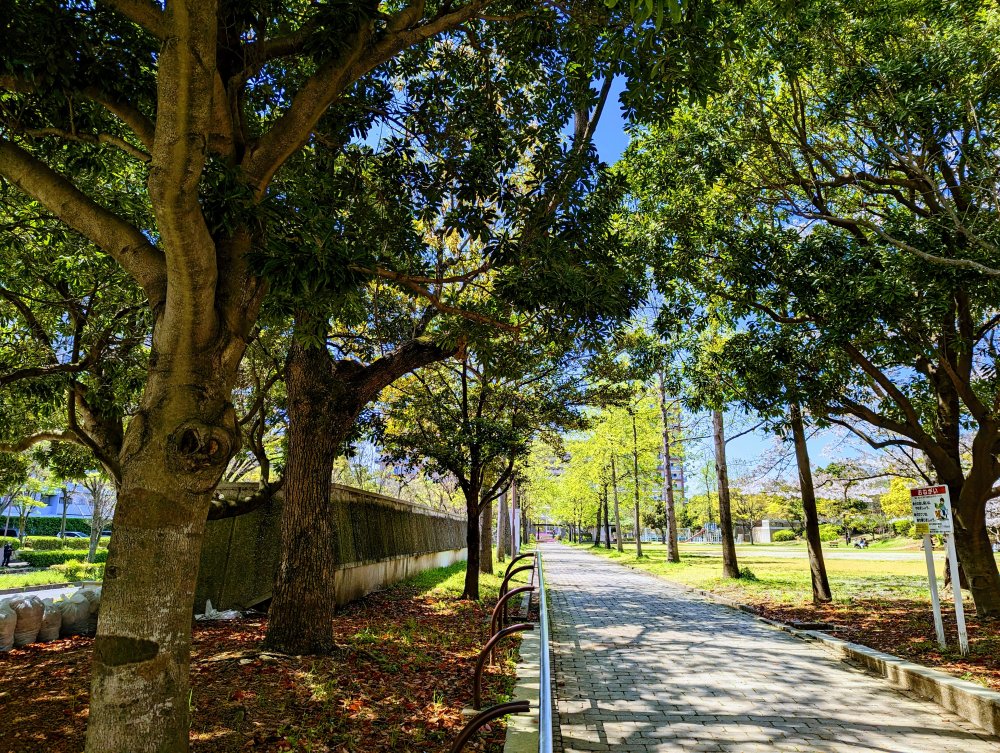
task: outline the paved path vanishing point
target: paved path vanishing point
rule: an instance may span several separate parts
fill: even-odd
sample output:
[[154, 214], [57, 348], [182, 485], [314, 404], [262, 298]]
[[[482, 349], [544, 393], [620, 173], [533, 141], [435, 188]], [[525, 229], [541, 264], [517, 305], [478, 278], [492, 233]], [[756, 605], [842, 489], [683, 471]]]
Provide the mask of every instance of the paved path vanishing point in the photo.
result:
[[886, 682], [840, 662], [822, 648], [800, 640], [740, 612], [718, 605], [662, 580], [577, 549], [549, 543], [543, 549], [549, 597], [557, 710], [556, 751], [613, 751], [620, 753], [712, 752], [749, 753], [779, 751], [913, 753], [998, 753], [1000, 740], [934, 704], [894, 690]]

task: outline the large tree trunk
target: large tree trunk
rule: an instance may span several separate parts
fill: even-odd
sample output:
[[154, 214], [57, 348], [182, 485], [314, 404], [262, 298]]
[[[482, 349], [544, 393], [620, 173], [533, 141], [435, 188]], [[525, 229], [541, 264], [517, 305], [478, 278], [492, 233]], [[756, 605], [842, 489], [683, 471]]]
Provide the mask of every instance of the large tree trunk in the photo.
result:
[[823, 556], [816, 499], [801, 411], [798, 405], [792, 404], [790, 411], [791, 426], [796, 455], [804, 514], [806, 535], [811, 576], [813, 601], [817, 604], [832, 602], [832, 594], [828, 579]]
[[719, 502], [720, 526], [722, 540], [723, 562], [723, 571], [724, 577], [733, 578], [740, 578], [740, 573], [737, 561], [731, 511], [731, 506], [725, 445], [724, 422], [722, 411], [713, 411], [713, 431]]
[[[295, 655], [327, 653], [332, 646], [332, 622], [335, 609], [334, 577], [337, 534], [330, 495], [333, 462], [344, 448], [359, 414], [385, 387], [408, 372], [453, 354], [419, 338], [403, 344], [397, 350], [365, 366], [353, 360], [333, 360], [326, 348], [308, 348], [295, 341], [291, 347], [286, 368], [286, 383], [289, 407], [289, 457], [284, 476], [285, 485], [282, 518], [282, 543], [265, 644], [271, 648]], [[308, 326], [307, 314], [297, 318], [296, 327]]]
[[469, 485], [464, 491], [466, 502], [467, 528], [467, 565], [463, 592], [460, 598], [475, 600], [479, 600], [479, 581], [481, 548], [480, 533], [480, 517], [479, 502], [480, 490], [473, 485]]
[[[238, 443], [238, 427], [225, 374], [215, 358], [186, 349], [180, 359], [154, 348], [147, 385], [140, 408], [129, 424], [122, 452], [121, 483], [104, 580], [98, 629], [93, 651], [93, 674], [86, 746], [89, 753], [152, 753], [188, 750], [189, 710], [189, 661], [194, 593], [210, 497]], [[157, 340], [170, 339], [166, 331]]]
[[341, 446], [342, 437], [353, 422], [353, 415], [342, 416], [338, 426], [333, 411], [338, 401], [329, 389], [334, 380], [334, 366], [326, 348], [308, 347], [295, 340], [290, 348], [286, 369], [286, 382], [288, 394], [288, 460], [285, 473], [281, 558], [275, 581], [265, 646], [295, 655], [328, 653], [333, 647], [332, 623], [335, 611], [336, 533], [331, 498], [331, 469]]
[[480, 536], [481, 540], [480, 563], [479, 568], [481, 573], [493, 574], [494, 570], [493, 566], [492, 549], [492, 511], [493, 507], [492, 503], [487, 503], [483, 508], [481, 514], [481, 527]]
[[973, 464], [967, 476], [960, 482], [956, 479], [947, 484], [951, 493], [955, 531], [955, 540], [963, 586], [971, 592], [979, 618], [1000, 618], [1000, 577], [986, 527], [986, 504], [991, 494], [994, 475], [991, 468], [992, 454], [981, 446], [982, 442], [978, 436], [973, 443]]
[[665, 504], [665, 513], [667, 528], [667, 559], [671, 562], [680, 562], [677, 524], [672, 470], [670, 426], [666, 400], [665, 378], [660, 373], [659, 378], [659, 392], [661, 416], [663, 425], [662, 448], [664, 458], [663, 469], [663, 497]]
[[618, 491], [618, 483], [615, 458], [612, 453], [611, 460], [612, 484], [612, 489], [614, 504], [614, 511], [615, 523], [617, 534], [616, 538], [617, 546], [617, 551], [624, 552], [623, 542]]

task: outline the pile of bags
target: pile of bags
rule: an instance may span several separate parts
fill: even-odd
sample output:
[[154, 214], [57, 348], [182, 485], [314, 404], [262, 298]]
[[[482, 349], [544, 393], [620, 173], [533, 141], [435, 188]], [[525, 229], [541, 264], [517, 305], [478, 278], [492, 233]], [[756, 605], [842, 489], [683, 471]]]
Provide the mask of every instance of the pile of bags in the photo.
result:
[[22, 594], [0, 601], [0, 653], [36, 642], [46, 642], [73, 635], [95, 633], [101, 594], [101, 587], [86, 587], [55, 599], [49, 598], [41, 599], [31, 594]]

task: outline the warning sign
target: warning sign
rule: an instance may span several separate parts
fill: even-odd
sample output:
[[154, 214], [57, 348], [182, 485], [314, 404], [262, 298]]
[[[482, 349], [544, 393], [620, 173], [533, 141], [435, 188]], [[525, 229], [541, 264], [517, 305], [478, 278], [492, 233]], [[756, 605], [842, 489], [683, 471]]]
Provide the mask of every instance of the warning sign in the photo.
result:
[[944, 534], [953, 532], [950, 499], [948, 487], [944, 485], [910, 489], [913, 515], [917, 534]]

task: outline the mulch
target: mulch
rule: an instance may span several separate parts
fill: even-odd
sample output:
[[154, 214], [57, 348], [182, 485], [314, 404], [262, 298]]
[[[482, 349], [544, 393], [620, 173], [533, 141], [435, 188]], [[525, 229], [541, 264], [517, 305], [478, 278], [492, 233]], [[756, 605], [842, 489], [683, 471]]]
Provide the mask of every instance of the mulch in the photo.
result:
[[[260, 651], [267, 620], [263, 616], [196, 625], [193, 636], [191, 749], [197, 753], [308, 751], [312, 753], [444, 753], [464, 723], [462, 708], [471, 705], [473, 671], [477, 654], [486, 639], [490, 606], [421, 595], [404, 587], [372, 595], [345, 609], [334, 622], [337, 650], [328, 657], [295, 657]], [[78, 753], [83, 750], [88, 707], [91, 638], [76, 637], [45, 644], [35, 644], [0, 656], [0, 753]], [[503, 660], [487, 673], [484, 685], [487, 700], [508, 693], [513, 685], [513, 664]], [[498, 753], [503, 749], [504, 725], [496, 722], [466, 750]]]

